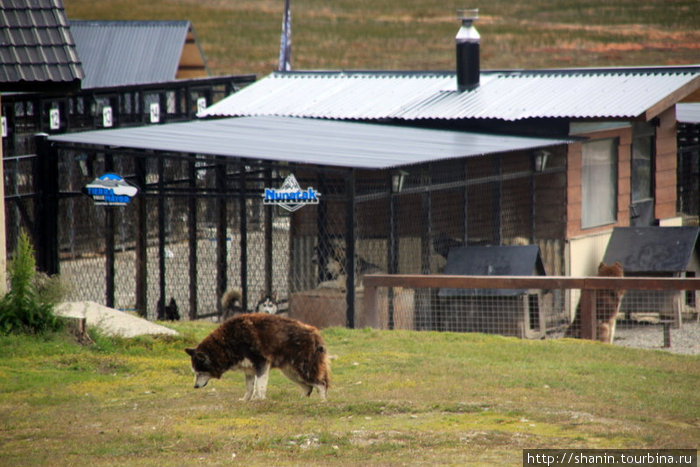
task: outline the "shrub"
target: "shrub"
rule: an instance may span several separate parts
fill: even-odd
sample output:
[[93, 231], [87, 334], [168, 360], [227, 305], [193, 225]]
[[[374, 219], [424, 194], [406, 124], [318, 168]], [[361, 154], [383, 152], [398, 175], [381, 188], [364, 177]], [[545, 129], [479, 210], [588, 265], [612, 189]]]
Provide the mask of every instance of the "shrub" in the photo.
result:
[[13, 259], [8, 263], [8, 273], [10, 280], [10, 291], [0, 299], [0, 333], [6, 334], [13, 333], [41, 333], [58, 330], [62, 323], [54, 314], [53, 309], [62, 297], [59, 277], [52, 278], [42, 274], [37, 274], [35, 268], [36, 264], [33, 247], [26, 233], [21, 232]]

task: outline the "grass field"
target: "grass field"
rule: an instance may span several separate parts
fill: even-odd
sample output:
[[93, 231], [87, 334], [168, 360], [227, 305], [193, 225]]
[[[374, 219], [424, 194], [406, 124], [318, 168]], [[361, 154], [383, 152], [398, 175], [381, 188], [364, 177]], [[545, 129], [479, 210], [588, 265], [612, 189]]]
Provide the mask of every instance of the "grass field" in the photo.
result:
[[82, 348], [65, 337], [0, 337], [3, 358], [0, 364], [0, 465], [152, 465], [339, 465], [464, 464], [521, 465], [522, 448], [696, 448], [700, 433], [700, 358], [572, 340], [530, 341], [476, 334], [330, 329], [323, 331], [333, 359], [333, 384], [326, 404], [315, 394], [307, 399], [276, 370], [272, 373], [267, 400], [243, 404], [244, 383], [242, 373], [229, 373], [196, 391], [184, 347], [198, 342], [213, 328], [212, 324], [189, 322], [174, 324], [184, 337], [161, 339], [147, 337], [127, 340], [98, 337], [95, 345]]
[[[480, 18], [476, 24], [481, 36], [481, 69], [612, 66], [688, 64], [700, 62], [700, 11], [695, 0], [652, 0], [641, 2], [634, 0], [538, 0], [514, 2], [510, 0], [472, 1], [388, 0], [379, 2], [366, 0], [292, 0], [293, 69], [367, 69], [452, 70], [455, 66], [454, 37], [460, 25], [455, 14], [458, 8], [480, 8]], [[186, 19], [192, 22], [212, 75], [253, 73], [263, 76], [276, 69], [284, 0], [158, 0], [146, 2], [141, 0], [64, 0], [68, 17], [76, 19]]]

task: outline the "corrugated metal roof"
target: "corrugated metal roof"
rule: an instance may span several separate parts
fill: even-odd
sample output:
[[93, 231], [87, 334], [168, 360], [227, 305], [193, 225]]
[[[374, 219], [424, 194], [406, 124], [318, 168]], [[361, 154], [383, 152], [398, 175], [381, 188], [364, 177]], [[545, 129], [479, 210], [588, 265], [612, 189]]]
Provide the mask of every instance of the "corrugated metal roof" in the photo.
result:
[[676, 118], [679, 123], [700, 124], [700, 103], [684, 103], [682, 104], [677, 104], [676, 109]]
[[477, 133], [424, 129], [376, 124], [310, 119], [275, 117], [249, 117], [204, 120], [129, 128], [91, 131], [50, 136], [49, 141], [66, 143], [121, 147], [237, 157], [329, 166], [381, 169], [453, 158], [466, 157], [566, 144], [568, 140], [493, 135]]
[[30, 1], [8, 0], [3, 2], [0, 11], [0, 91], [56, 91], [78, 88], [83, 76], [83, 72], [66, 19], [62, 0], [36, 0]]
[[311, 72], [274, 73], [210, 107], [199, 116], [242, 116], [265, 115], [292, 116], [315, 118], [372, 120], [381, 119], [417, 120], [424, 119], [497, 119], [511, 121], [533, 118], [570, 118], [574, 119], [637, 118], [670, 95], [700, 88], [700, 67], [688, 67], [687, 71], [664, 69], [631, 70], [626, 69], [546, 71], [536, 72], [512, 71], [482, 72], [480, 86], [472, 91], [457, 92], [455, 73], [403, 72]]
[[70, 26], [85, 72], [85, 78], [82, 84], [83, 89], [164, 82], [175, 80], [187, 34], [191, 26], [189, 21], [110, 21], [70, 20]]

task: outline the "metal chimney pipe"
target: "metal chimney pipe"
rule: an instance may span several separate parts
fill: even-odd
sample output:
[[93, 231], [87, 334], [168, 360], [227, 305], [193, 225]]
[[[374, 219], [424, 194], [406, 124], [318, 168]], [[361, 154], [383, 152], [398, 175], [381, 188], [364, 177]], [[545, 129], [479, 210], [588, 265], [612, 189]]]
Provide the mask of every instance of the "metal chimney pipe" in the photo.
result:
[[480, 61], [479, 56], [480, 40], [480, 36], [473, 23], [478, 17], [478, 9], [462, 9], [457, 11], [458, 17], [462, 23], [456, 37], [457, 79], [458, 89], [460, 92], [473, 89], [479, 85], [480, 77]]

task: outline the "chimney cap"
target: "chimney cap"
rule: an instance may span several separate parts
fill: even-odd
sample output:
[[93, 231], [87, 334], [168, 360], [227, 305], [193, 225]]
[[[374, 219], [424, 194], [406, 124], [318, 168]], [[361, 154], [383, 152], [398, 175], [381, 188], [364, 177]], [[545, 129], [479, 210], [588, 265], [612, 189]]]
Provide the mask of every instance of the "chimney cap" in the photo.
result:
[[474, 21], [479, 18], [478, 17], [478, 8], [475, 8], [471, 9], [458, 9], [457, 12], [457, 18], [463, 21]]

